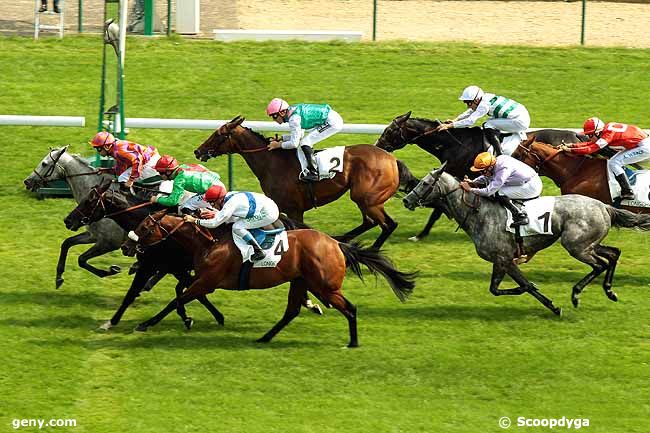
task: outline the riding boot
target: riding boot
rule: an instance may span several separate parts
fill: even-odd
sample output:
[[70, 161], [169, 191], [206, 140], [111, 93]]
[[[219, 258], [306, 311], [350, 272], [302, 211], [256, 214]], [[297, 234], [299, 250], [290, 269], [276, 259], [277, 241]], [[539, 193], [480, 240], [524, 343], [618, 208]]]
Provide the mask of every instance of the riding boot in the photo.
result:
[[485, 138], [489, 146], [490, 144], [493, 148], [495, 156], [498, 156], [503, 154], [501, 147], [500, 135], [500, 131], [492, 128], [484, 128], [483, 130]]
[[253, 236], [249, 233], [248, 235], [244, 237], [244, 239], [247, 243], [253, 247], [254, 252], [250, 259], [254, 262], [255, 262], [259, 261], [265, 258], [266, 255], [265, 255], [264, 251], [259, 245]]
[[307, 166], [307, 172], [302, 172], [300, 180], [305, 181], [318, 181], [319, 177], [313, 152], [313, 149], [309, 146], [305, 145], [300, 147], [305, 155]]
[[625, 173], [621, 173], [615, 177], [621, 188], [621, 197], [620, 195], [621, 200], [633, 200], [635, 197], [630, 185], [627, 177]]
[[525, 212], [524, 212], [514, 205], [511, 200], [507, 197], [502, 195], [497, 195], [496, 197], [499, 203], [511, 212], [513, 217], [513, 222], [510, 227], [521, 225], [527, 225], [529, 222], [529, 220]]

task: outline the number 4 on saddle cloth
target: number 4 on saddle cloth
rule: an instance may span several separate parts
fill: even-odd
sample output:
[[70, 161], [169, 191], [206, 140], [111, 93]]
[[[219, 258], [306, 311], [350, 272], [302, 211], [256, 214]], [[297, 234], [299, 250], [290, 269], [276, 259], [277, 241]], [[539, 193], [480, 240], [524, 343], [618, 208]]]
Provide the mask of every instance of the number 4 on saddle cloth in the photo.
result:
[[[327, 179], [331, 179], [339, 172], [343, 172], [343, 162], [345, 146], [334, 147], [316, 151], [314, 155], [316, 160], [319, 174], [319, 180]], [[297, 151], [299, 160], [301, 165], [301, 171], [305, 170], [307, 166], [303, 151]]]
[[[254, 262], [253, 267], [257, 268], [264, 267], [275, 267], [280, 261], [284, 253], [288, 251], [289, 246], [287, 234], [284, 227], [267, 230], [261, 229], [248, 229], [265, 253], [265, 258], [261, 260]], [[253, 253], [253, 247], [238, 237], [233, 237], [234, 243], [239, 249], [244, 262], [249, 261]]]

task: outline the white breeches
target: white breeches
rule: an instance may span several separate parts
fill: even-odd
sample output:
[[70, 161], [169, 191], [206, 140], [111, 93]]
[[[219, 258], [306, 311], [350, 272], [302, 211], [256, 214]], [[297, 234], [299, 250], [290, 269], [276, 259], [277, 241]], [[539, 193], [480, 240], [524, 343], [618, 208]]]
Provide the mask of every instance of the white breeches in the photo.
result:
[[532, 199], [540, 196], [543, 188], [542, 182], [539, 176], [534, 176], [531, 180], [524, 184], [519, 186], [504, 186], [499, 189], [498, 193], [507, 197], [511, 199]]
[[530, 126], [530, 116], [525, 107], [519, 106], [512, 114], [512, 118], [504, 119], [506, 118], [494, 118], [485, 122], [485, 127], [496, 129], [503, 132], [521, 133], [526, 131]]
[[[156, 164], [160, 158], [160, 154], [156, 153], [150, 159], [147, 163], [143, 166], [141, 176], [135, 180], [145, 179], [160, 175], [154, 168]], [[132, 171], [132, 167], [130, 167], [127, 169], [118, 176], [118, 182], [126, 182], [130, 178]]]
[[324, 124], [317, 127], [309, 131], [300, 141], [300, 146], [306, 145], [312, 147], [317, 143], [341, 131], [343, 127], [343, 121], [340, 115], [335, 110], [330, 110], [327, 118]]
[[619, 152], [609, 159], [608, 164], [609, 170], [616, 176], [624, 173], [623, 167], [629, 164], [641, 162], [647, 159], [650, 159], [650, 137], [643, 140], [639, 143], [638, 147], [622, 151]]
[[273, 223], [279, 218], [279, 210], [276, 205], [270, 206], [266, 205], [262, 209], [258, 209], [252, 217], [239, 219], [232, 225], [232, 234], [242, 239], [245, 239], [246, 235], [250, 235], [247, 229], [260, 228]]

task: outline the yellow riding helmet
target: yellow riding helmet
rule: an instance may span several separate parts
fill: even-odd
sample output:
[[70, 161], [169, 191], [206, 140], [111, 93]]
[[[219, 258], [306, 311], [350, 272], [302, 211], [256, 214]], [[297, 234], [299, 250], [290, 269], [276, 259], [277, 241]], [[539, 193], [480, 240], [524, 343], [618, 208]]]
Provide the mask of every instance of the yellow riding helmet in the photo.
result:
[[488, 152], [482, 152], [477, 155], [474, 161], [473, 167], [469, 167], [471, 171], [479, 172], [491, 167], [496, 164], [496, 157]]

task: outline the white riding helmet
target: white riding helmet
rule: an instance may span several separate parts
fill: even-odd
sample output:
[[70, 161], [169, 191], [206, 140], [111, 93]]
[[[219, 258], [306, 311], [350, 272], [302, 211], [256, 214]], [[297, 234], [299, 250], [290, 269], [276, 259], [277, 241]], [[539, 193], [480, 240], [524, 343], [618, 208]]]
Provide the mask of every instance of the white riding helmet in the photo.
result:
[[459, 98], [459, 100], [464, 101], [472, 101], [478, 98], [482, 98], [485, 92], [478, 86], [473, 85], [465, 88]]

